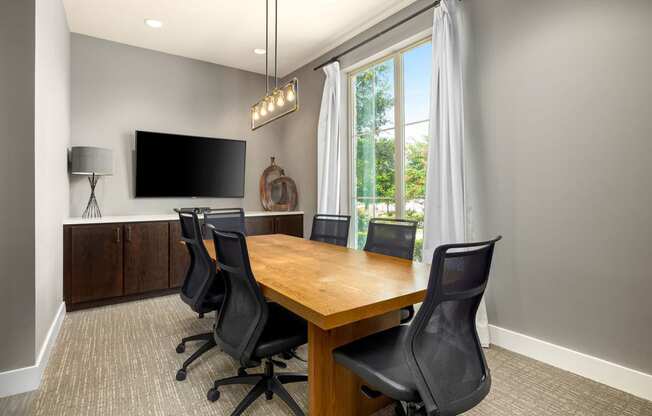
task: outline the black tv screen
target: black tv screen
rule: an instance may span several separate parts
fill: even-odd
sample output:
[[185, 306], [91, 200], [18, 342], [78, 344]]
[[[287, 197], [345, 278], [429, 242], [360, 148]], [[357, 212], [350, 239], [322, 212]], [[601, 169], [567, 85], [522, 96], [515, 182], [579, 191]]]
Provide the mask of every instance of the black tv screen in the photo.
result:
[[244, 197], [246, 141], [198, 137], [140, 131], [136, 131], [136, 197], [199, 197], [240, 198]]

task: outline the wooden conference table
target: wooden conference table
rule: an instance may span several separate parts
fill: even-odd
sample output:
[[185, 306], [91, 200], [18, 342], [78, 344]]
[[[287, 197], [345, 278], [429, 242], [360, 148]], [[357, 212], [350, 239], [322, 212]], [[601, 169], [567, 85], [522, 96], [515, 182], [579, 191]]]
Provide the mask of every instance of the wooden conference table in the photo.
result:
[[[387, 398], [370, 399], [360, 393], [361, 380], [351, 372], [335, 363], [331, 353], [333, 349], [359, 338], [398, 325], [400, 318], [400, 308], [423, 301], [429, 273], [429, 265], [284, 235], [282, 234], [246, 237], [253, 273], [266, 298], [279, 304], [308, 321], [308, 343], [309, 415], [314, 416], [353, 416], [368, 415], [388, 404]], [[205, 244], [211, 256], [215, 258], [214, 243], [206, 239]]]

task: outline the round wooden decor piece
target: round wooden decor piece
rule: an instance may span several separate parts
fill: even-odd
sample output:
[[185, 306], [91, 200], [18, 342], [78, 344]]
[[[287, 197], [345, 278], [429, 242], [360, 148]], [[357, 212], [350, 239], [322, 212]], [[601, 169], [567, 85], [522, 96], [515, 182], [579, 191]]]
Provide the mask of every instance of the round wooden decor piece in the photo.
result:
[[276, 165], [274, 156], [272, 157], [270, 166], [266, 168], [261, 176], [259, 186], [262, 207], [267, 211], [292, 211], [296, 209], [298, 198], [298, 194], [296, 184], [290, 177], [286, 176], [284, 171], [280, 166]]

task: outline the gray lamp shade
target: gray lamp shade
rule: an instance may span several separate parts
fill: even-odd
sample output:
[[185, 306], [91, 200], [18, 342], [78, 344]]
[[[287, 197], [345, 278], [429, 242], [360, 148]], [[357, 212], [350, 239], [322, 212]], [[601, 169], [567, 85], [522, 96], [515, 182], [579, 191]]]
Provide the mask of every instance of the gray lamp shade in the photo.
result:
[[86, 175], [107, 176], [112, 175], [113, 169], [113, 161], [112, 150], [98, 147], [80, 146], [74, 146], [71, 150], [71, 174], [76, 175]]

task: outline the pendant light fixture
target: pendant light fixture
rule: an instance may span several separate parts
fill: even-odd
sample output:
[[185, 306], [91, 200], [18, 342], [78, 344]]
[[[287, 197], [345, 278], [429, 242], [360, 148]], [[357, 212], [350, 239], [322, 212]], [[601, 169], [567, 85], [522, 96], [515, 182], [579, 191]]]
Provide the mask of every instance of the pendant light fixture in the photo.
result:
[[265, 71], [266, 87], [265, 96], [255, 104], [251, 106], [250, 112], [252, 131], [268, 123], [284, 116], [298, 110], [298, 80], [294, 78], [284, 85], [279, 88], [278, 81], [278, 0], [274, 0], [275, 9], [274, 14], [274, 85], [270, 92], [269, 71], [269, 4], [270, 0], [266, 0], [266, 42]]

